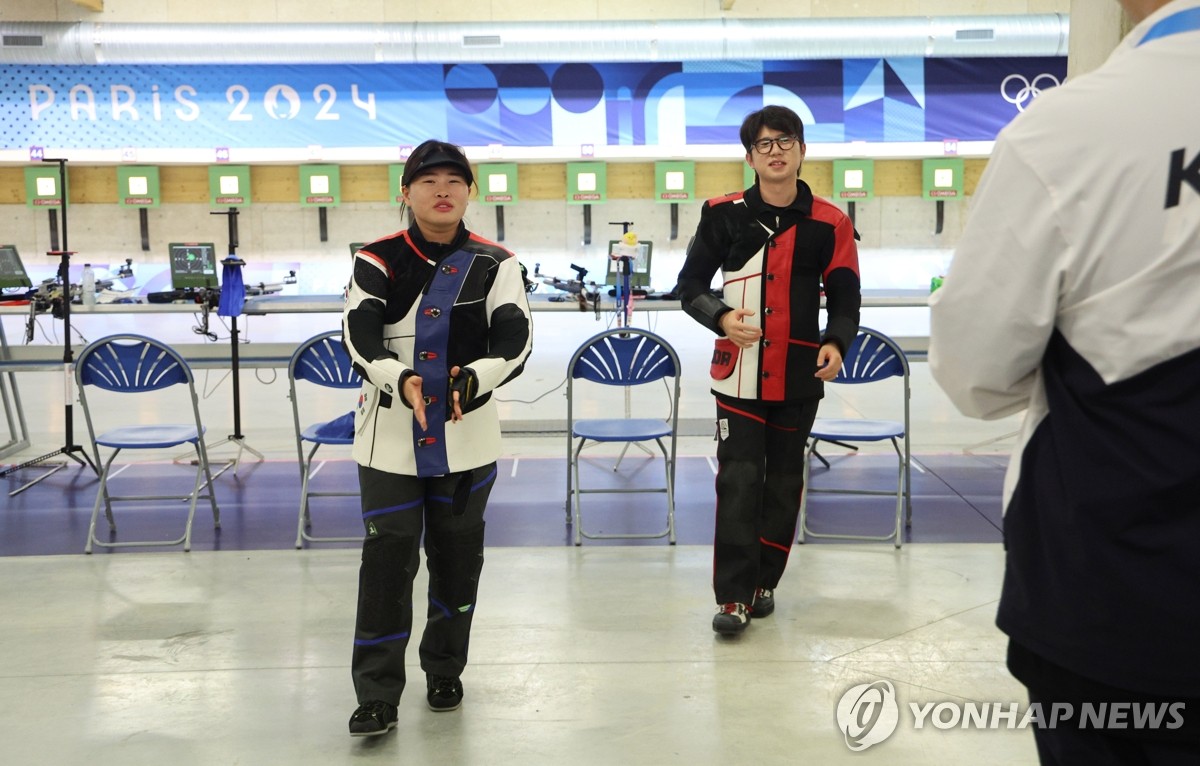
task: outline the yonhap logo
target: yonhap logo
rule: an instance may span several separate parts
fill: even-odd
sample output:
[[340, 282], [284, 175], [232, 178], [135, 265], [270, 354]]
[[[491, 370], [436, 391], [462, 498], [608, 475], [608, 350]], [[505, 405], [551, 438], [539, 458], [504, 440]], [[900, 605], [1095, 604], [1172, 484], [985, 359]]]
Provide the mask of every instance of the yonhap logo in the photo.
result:
[[897, 727], [899, 718], [899, 708], [894, 687], [889, 681], [878, 681], [853, 686], [844, 693], [838, 703], [836, 713], [838, 728], [843, 734], [847, 747], [853, 751], [862, 751], [882, 742], [892, 735]]
[[[1184, 701], [1134, 702], [1121, 700], [1085, 702], [1078, 705], [1066, 702], [1043, 702], [944, 700], [906, 702], [905, 727], [914, 731], [995, 730], [1043, 730], [1066, 729], [1093, 730], [1180, 730], [1186, 727], [1187, 706]], [[893, 735], [899, 726], [902, 711], [893, 684], [885, 679], [853, 685], [843, 693], [836, 706], [836, 723], [849, 750], [859, 752], [881, 743]]]

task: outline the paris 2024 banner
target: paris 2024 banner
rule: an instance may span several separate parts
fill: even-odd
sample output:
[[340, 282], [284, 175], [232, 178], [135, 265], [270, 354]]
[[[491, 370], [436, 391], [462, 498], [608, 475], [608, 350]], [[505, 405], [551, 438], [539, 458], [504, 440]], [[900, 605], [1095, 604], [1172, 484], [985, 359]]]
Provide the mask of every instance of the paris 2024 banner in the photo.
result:
[[805, 119], [807, 143], [989, 141], [1040, 94], [1065, 79], [1066, 57], [1028, 58], [925, 58], [780, 61], [642, 63], [166, 66], [11, 66], [0, 69], [0, 139], [5, 150], [39, 146], [67, 149], [210, 148], [396, 147], [438, 136], [464, 146], [557, 147], [571, 146], [628, 147], [738, 145], [737, 130], [745, 114], [768, 104], [788, 105]]

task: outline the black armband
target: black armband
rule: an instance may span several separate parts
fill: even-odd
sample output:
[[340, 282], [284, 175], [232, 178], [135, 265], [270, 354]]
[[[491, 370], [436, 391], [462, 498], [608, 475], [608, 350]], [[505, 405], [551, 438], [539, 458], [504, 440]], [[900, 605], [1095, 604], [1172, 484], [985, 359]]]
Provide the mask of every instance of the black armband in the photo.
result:
[[706, 290], [689, 303], [693, 313], [707, 318], [712, 324], [714, 330], [721, 335], [720, 320], [722, 316], [732, 310], [729, 306]]

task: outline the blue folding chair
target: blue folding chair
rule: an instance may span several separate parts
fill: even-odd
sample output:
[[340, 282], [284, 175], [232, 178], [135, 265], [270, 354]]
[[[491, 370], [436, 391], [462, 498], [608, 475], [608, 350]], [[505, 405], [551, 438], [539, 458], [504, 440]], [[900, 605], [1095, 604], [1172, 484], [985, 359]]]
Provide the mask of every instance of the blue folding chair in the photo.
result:
[[[566, 506], [567, 524], [574, 526], [574, 543], [581, 546], [583, 539], [619, 538], [623, 539], [668, 537], [671, 544], [675, 544], [674, 493], [680, 388], [680, 362], [675, 350], [661, 337], [648, 331], [626, 327], [606, 331], [594, 336], [579, 347], [570, 360], [567, 379], [568, 437], [567, 449], [568, 465]], [[662, 485], [645, 488], [636, 487], [583, 488], [580, 481], [581, 452], [588, 443], [623, 443], [625, 447], [612, 470], [617, 471], [629, 445], [655, 441], [663, 457], [665, 481]], [[583, 528], [581, 495], [602, 493], [665, 493], [667, 501], [666, 529], [653, 533], [589, 533]], [[577, 419], [576, 408], [582, 406], [577, 380], [625, 389], [625, 417]], [[673, 378], [673, 387], [667, 386], [667, 406], [663, 417], [631, 417], [631, 388], [667, 380]], [[612, 409], [612, 401], [595, 405], [592, 409]], [[639, 409], [650, 399], [643, 393], [639, 398]], [[670, 439], [669, 450], [663, 442], [666, 438]]]
[[[910, 428], [910, 388], [909, 365], [905, 354], [891, 338], [873, 329], [860, 327], [859, 333], [846, 351], [842, 367], [833, 384], [863, 384], [881, 382], [893, 377], [901, 378], [903, 421], [856, 418], [817, 418], [810, 433], [810, 439], [804, 459], [804, 491], [801, 498], [798, 542], [803, 543], [806, 537], [883, 541], [894, 540], [895, 547], [901, 547], [903, 514], [907, 508], [907, 521], [911, 524], [911, 497], [909, 432]], [[832, 443], [853, 448], [855, 442], [879, 442], [890, 441], [898, 456], [897, 483], [895, 490], [878, 490], [855, 488], [813, 488], [810, 482], [811, 463], [814, 458], [819, 460], [829, 469], [829, 464], [816, 449], [821, 442]], [[888, 535], [865, 535], [813, 532], [808, 525], [808, 501], [811, 493], [827, 493], [896, 496], [894, 526]]]
[[[312, 489], [313, 477], [322, 464], [313, 467], [315, 454], [323, 445], [352, 445], [354, 438], [354, 414], [352, 410], [330, 420], [324, 420], [302, 427], [301, 422], [299, 390], [296, 383], [302, 381], [322, 388], [345, 389], [359, 389], [363, 380], [353, 368], [351, 358], [343, 345], [341, 330], [319, 334], [302, 343], [294, 352], [289, 363], [288, 372], [297, 449], [302, 482], [297, 533], [295, 547], [301, 549], [305, 540], [312, 542], [348, 542], [362, 540], [362, 535], [347, 537], [311, 536], [307, 530], [312, 526], [309, 498], [359, 496], [359, 490], [328, 490], [316, 491]], [[306, 455], [305, 445], [312, 445]]]
[[[77, 360], [76, 381], [96, 464], [100, 466], [99, 487], [90, 522], [85, 553], [91, 553], [94, 545], [111, 548], [135, 546], [172, 546], [182, 543], [184, 551], [190, 551], [193, 518], [198, 500], [203, 497], [210, 501], [215, 529], [220, 527], [219, 511], [214, 495], [197, 395], [191, 370], [179, 354], [164, 343], [136, 334], [116, 334], [94, 341], [81, 352]], [[172, 540], [102, 541], [95, 536], [100, 507], [104, 506], [111, 536], [117, 532], [112, 508], [114, 502], [181, 500], [180, 493], [165, 495], [136, 494], [119, 496], [110, 494], [109, 485], [114, 460], [124, 450], [152, 450], [173, 448], [191, 443], [197, 454], [197, 467], [193, 489], [183, 499], [189, 501], [185, 528], [181, 536]], [[169, 424], [123, 425], [111, 428], [97, 435], [93, 411], [103, 407], [106, 412], [124, 412], [125, 408], [111, 404], [112, 397], [95, 392], [88, 398], [88, 388], [119, 394], [149, 394], [178, 385], [187, 387], [192, 413], [191, 422]], [[163, 403], [160, 395], [156, 401], [157, 412], [171, 412], [174, 408]], [[100, 447], [113, 450], [107, 461], [101, 462]]]

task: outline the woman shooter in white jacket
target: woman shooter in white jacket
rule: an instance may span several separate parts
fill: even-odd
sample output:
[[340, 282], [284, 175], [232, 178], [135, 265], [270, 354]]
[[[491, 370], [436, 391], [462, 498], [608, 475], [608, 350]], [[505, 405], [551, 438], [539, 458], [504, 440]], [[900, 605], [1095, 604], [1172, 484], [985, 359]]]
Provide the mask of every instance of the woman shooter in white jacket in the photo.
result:
[[422, 530], [430, 579], [427, 616], [419, 651], [430, 709], [441, 712], [458, 709], [464, 692], [459, 678], [466, 664], [469, 635], [483, 557], [485, 505], [495, 479], [501, 430], [492, 390], [520, 374], [531, 349], [532, 325], [519, 263], [510, 252], [468, 231], [463, 223], [473, 172], [460, 147], [431, 139], [415, 148], [406, 164], [401, 185], [405, 203], [414, 215], [412, 227], [366, 245], [356, 253], [343, 318], [345, 343], [364, 382], [356, 409], [353, 455], [359, 466], [365, 538], [361, 564], [352, 674], [359, 706], [348, 723], [352, 736], [383, 735], [397, 724], [396, 708], [405, 685], [404, 656], [411, 629], [413, 578], [419, 568]]

